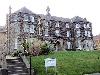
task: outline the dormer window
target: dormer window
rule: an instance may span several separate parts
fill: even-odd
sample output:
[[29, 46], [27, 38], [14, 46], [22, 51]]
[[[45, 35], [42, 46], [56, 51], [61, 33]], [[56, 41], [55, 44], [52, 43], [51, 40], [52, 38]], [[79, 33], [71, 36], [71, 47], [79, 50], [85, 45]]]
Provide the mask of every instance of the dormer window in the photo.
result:
[[77, 33], [77, 37], [81, 36], [80, 35], [80, 30], [78, 30]]
[[48, 26], [48, 22], [45, 22], [45, 26]]
[[59, 22], [57, 22], [56, 25], [56, 27], [59, 27]]
[[14, 21], [17, 21], [18, 20], [18, 16], [16, 14], [14, 17]]
[[34, 17], [32, 16], [30, 16], [30, 21], [33, 22], [34, 22]]
[[66, 23], [66, 28], [69, 28], [69, 24]]
[[60, 36], [60, 31], [58, 30], [56, 30], [56, 35], [59, 36]]
[[70, 33], [71, 32], [67, 31], [67, 37], [69, 37]]
[[84, 24], [84, 28], [87, 28], [86, 24]]
[[80, 28], [80, 24], [76, 24], [76, 28]]
[[90, 28], [90, 24], [87, 24], [87, 28]]
[[26, 15], [24, 15], [24, 21], [28, 21], [28, 16]]
[[45, 36], [48, 36], [48, 29], [45, 29]]

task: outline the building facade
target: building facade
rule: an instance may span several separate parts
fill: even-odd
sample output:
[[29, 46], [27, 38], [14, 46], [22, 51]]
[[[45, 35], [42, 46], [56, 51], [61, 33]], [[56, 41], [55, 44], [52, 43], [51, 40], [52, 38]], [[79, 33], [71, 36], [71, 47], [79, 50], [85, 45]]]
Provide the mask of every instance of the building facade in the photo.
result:
[[25, 39], [28, 41], [31, 41], [35, 39], [36, 38], [40, 40], [49, 42], [51, 45], [52, 49], [57, 51], [60, 50], [89, 50], [93, 50], [93, 42], [92, 27], [92, 23], [86, 20], [86, 18], [82, 18], [78, 16], [73, 17], [72, 19], [59, 17], [53, 16], [49, 13], [50, 9], [48, 6], [46, 10], [47, 14], [46, 15], [40, 14], [38, 14], [34, 13], [25, 7], [24, 7], [13, 13], [11, 13], [11, 8], [8, 15], [7, 16], [7, 40], [7, 47], [9, 47], [9, 51], [13, 51], [15, 49], [21, 49], [22, 44]]

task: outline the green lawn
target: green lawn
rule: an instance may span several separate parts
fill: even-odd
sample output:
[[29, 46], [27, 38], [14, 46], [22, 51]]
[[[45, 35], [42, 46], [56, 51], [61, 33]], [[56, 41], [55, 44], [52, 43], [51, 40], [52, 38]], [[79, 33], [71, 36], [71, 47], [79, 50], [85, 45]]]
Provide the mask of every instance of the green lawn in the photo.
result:
[[[57, 74], [55, 75], [80, 75], [89, 73], [93, 73], [100, 72], [100, 51], [60, 51], [56, 52], [53, 52], [48, 55], [37, 56], [33, 56], [32, 59], [32, 65], [35, 69], [35, 71], [36, 75], [50, 75], [54, 75], [54, 68], [52, 67], [48, 68], [48, 73], [46, 74], [45, 70], [44, 61], [45, 58], [56, 58], [57, 60], [57, 66], [56, 70], [57, 68]], [[29, 57], [26, 58], [29, 60]]]

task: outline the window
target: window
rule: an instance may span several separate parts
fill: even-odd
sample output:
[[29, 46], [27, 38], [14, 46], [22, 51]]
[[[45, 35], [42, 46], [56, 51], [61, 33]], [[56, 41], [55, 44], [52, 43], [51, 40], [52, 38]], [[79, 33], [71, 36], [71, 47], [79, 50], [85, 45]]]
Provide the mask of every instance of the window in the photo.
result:
[[34, 33], [34, 25], [30, 25], [30, 33]]
[[28, 21], [28, 16], [26, 15], [24, 15], [24, 21]]
[[34, 17], [32, 16], [30, 16], [30, 21], [33, 22], [34, 22]]
[[17, 49], [17, 39], [15, 39], [14, 48], [15, 49]]
[[91, 37], [91, 33], [92, 32], [88, 31], [88, 37]]
[[80, 24], [76, 24], [76, 28], [80, 28]]
[[59, 30], [56, 30], [56, 35], [59, 36], [60, 36]]
[[45, 36], [48, 36], [48, 29], [45, 29]]
[[59, 22], [57, 22], [56, 25], [56, 27], [59, 27]]
[[66, 28], [69, 28], [69, 24], [66, 23]]
[[90, 28], [90, 24], [87, 24], [87, 28]]
[[18, 20], [18, 16], [16, 14], [14, 17], [14, 21], [17, 21]]
[[14, 32], [18, 32], [18, 24], [16, 23], [14, 23]]
[[77, 33], [77, 37], [81, 36], [80, 35], [80, 30], [78, 30]]
[[68, 30], [67, 32], [67, 36], [68, 38], [70, 34]]
[[84, 28], [87, 28], [86, 24], [84, 24]]
[[67, 42], [67, 49], [70, 49], [70, 42]]
[[29, 25], [24, 24], [24, 32], [29, 32]]
[[48, 26], [48, 22], [45, 22], [45, 26]]
[[87, 36], [87, 31], [85, 31], [85, 36]]
[[78, 40], [78, 49], [82, 50], [80, 49], [82, 49], [81, 44], [81, 40]]

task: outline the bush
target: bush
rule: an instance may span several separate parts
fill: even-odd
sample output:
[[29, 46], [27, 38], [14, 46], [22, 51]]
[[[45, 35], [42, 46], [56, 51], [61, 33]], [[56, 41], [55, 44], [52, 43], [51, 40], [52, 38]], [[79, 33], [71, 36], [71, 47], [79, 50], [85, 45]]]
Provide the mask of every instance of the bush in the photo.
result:
[[16, 50], [10, 55], [14, 57], [15, 56], [19, 56], [19, 52], [20, 51]]
[[47, 43], [46, 43], [42, 46], [41, 47], [41, 54], [46, 55], [50, 53], [51, 49], [50, 45]]

